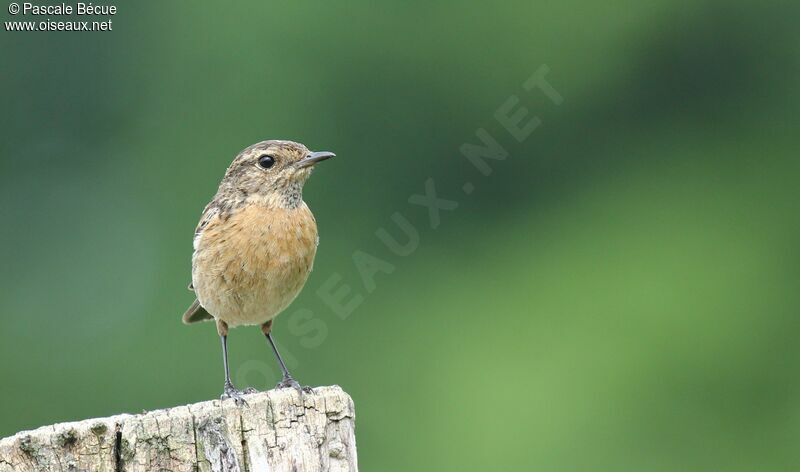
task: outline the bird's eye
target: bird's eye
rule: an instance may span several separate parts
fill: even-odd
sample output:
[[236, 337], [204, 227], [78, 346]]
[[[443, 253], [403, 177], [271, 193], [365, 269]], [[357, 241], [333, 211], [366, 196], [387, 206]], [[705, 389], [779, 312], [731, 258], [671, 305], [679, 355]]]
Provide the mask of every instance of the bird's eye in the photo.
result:
[[259, 166], [265, 169], [268, 169], [274, 165], [275, 161], [273, 157], [269, 155], [263, 155], [259, 157], [258, 162]]

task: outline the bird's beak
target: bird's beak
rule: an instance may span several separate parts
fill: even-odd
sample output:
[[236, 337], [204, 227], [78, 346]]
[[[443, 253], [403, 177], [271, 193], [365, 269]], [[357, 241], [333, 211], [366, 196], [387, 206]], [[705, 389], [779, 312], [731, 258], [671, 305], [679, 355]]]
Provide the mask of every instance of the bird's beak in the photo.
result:
[[304, 158], [297, 162], [297, 166], [301, 168], [312, 166], [319, 162], [336, 156], [334, 153], [326, 151], [318, 151], [316, 152], [312, 152]]

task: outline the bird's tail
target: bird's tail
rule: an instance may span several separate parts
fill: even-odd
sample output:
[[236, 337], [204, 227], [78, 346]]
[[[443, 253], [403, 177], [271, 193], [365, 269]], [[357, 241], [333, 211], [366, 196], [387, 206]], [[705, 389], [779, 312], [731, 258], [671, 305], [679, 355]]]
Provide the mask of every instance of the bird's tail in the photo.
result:
[[191, 324], [197, 322], [203, 321], [212, 320], [213, 318], [200, 304], [198, 300], [196, 299], [187, 310], [183, 315], [182, 320], [184, 324]]

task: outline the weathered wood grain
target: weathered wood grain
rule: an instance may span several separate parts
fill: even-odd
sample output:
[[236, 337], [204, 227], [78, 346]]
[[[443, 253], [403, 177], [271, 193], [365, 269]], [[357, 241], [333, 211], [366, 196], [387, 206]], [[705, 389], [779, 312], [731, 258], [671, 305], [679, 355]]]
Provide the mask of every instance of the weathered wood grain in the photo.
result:
[[338, 386], [316, 388], [310, 393], [300, 393], [292, 389], [273, 390], [245, 396], [248, 405], [238, 406], [231, 400], [205, 402], [135, 415], [122, 415], [47, 426], [0, 440], [0, 472], [33, 471], [210, 471], [358, 471], [354, 429], [354, 406], [351, 398]]

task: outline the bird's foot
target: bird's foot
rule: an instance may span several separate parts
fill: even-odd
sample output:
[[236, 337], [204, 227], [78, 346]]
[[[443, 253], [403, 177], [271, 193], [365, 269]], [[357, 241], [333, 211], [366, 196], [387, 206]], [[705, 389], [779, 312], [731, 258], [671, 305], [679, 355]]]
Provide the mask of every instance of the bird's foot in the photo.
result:
[[296, 380], [291, 377], [285, 377], [274, 387], [277, 389], [289, 388], [293, 388], [297, 390], [302, 393], [313, 393], [313, 388], [306, 386], [301, 386]]
[[233, 399], [237, 405], [242, 406], [247, 406], [247, 403], [243, 397], [244, 394], [251, 393], [246, 390], [244, 391], [237, 390], [231, 383], [226, 383], [224, 386], [223, 393], [220, 398], [223, 400], [229, 399]]
[[256, 389], [252, 387], [248, 387], [243, 390], [244, 395], [245, 394], [252, 394], [259, 393], [259, 390]]

